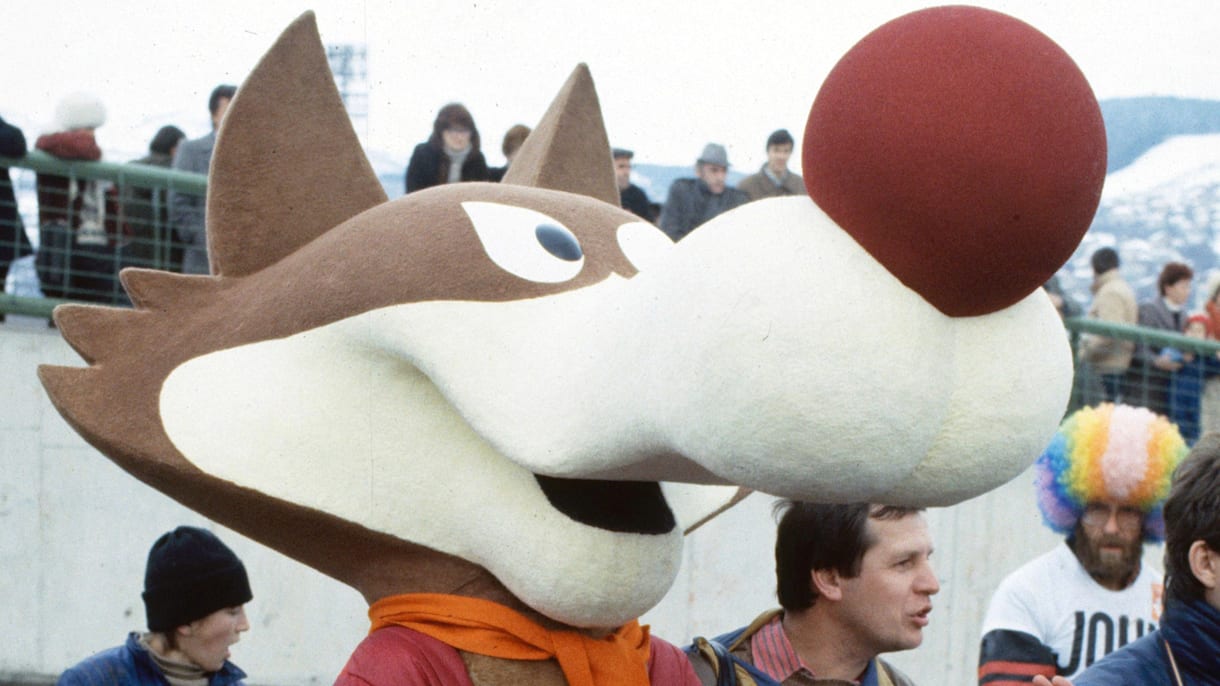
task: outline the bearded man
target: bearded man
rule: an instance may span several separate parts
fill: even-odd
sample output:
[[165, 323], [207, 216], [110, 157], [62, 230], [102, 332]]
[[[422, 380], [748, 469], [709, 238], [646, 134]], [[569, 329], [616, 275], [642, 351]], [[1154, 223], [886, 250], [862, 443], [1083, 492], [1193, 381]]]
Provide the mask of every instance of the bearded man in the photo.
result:
[[1164, 539], [1164, 523], [1161, 512], [1173, 470], [1188, 451], [1175, 425], [1147, 409], [1109, 403], [1081, 409], [1066, 419], [1035, 466], [1035, 481], [1042, 518], [1051, 529], [1067, 536], [1065, 543], [1027, 563], [1005, 578], [993, 597], [983, 623], [978, 684], [1030, 683], [1035, 675], [1074, 677], [1094, 662], [1157, 628], [1162, 602], [1162, 574], [1142, 563], [1142, 544]]

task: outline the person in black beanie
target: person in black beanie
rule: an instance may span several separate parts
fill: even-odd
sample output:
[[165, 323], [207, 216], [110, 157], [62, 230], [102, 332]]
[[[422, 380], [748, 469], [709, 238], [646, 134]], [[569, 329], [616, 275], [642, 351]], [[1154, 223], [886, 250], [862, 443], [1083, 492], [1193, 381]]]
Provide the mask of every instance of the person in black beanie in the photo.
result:
[[230, 686], [242, 684], [246, 674], [229, 661], [229, 647], [240, 640], [240, 634], [250, 628], [243, 606], [253, 598], [246, 571], [240, 559], [212, 533], [200, 528], [181, 526], [161, 536], [151, 547], [146, 566], [143, 597], [149, 632], [130, 632], [125, 644], [94, 655], [64, 672], [56, 683], [60, 686]]

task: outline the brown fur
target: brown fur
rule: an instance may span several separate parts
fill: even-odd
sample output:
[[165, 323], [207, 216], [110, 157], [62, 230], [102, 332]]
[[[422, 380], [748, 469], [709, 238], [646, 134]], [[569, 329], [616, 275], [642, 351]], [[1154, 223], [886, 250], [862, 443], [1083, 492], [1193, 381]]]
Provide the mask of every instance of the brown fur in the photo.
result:
[[[483, 568], [462, 560], [214, 477], [196, 468], [175, 448], [163, 428], [157, 399], [165, 378], [183, 362], [214, 351], [287, 336], [380, 307], [427, 300], [501, 301], [541, 296], [596, 283], [615, 273], [628, 276], [636, 272], [617, 246], [612, 229], [634, 218], [617, 207], [569, 192], [614, 185], [608, 144], [567, 152], [562, 143], [582, 140], [565, 128], [601, 119], [588, 71], [580, 67], [564, 89], [566, 106], [550, 111], [535, 131], [543, 152], [531, 151], [533, 135], [521, 151], [528, 163], [546, 167], [552, 154], [584, 159], [584, 171], [562, 178], [522, 171], [517, 180], [546, 182], [552, 191], [518, 185], [464, 184], [439, 187], [388, 202], [358, 144], [331, 78], [311, 13], [289, 27], [239, 90], [220, 130], [210, 178], [207, 218], [214, 277], [187, 276], [128, 269], [121, 275], [136, 310], [71, 305], [56, 309], [55, 319], [67, 341], [82, 355], [89, 368], [41, 367], [38, 373], [54, 404], [76, 431], [128, 472], [188, 507], [356, 588], [369, 600], [409, 592], [455, 593], [496, 600], [554, 626], [515, 599]], [[488, 260], [458, 202], [484, 200], [535, 208], [573, 228], [586, 252], [584, 272], [565, 284], [541, 284], [511, 277]]]

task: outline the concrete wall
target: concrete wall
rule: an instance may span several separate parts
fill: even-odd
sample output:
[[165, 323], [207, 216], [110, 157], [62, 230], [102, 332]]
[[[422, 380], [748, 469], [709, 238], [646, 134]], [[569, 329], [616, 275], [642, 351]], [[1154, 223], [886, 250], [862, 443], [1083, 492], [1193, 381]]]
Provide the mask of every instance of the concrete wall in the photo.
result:
[[[209, 522], [130, 477], [82, 441], [49, 404], [34, 374], [38, 364], [80, 365], [79, 358], [44, 321], [11, 316], [0, 330], [0, 610], [9, 623], [5, 641], [0, 641], [0, 683], [42, 683], [85, 656], [118, 643], [128, 631], [144, 628], [140, 594], [144, 561], [149, 545], [160, 533], [184, 523], [210, 527], [237, 551], [248, 567], [256, 598], [247, 608], [253, 628], [234, 649], [234, 660], [248, 672], [253, 684], [329, 684], [367, 630], [364, 602], [353, 590], [256, 543]], [[1033, 555], [1056, 544], [1058, 539], [1041, 525], [1027, 475], [991, 493], [961, 505], [927, 513], [937, 547], [934, 560], [943, 583], [922, 648], [892, 658], [920, 684], [974, 684], [979, 625], [989, 597], [1002, 576]], [[739, 626], [774, 604], [772, 498], [755, 495], [689, 537], [682, 569], [668, 597], [643, 618], [657, 635], [682, 644], [695, 635], [711, 635]]]

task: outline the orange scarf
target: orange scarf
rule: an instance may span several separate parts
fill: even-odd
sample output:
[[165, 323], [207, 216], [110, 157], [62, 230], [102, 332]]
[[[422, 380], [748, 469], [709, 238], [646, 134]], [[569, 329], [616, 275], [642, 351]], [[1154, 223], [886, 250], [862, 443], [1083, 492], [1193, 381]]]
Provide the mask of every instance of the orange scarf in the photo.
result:
[[455, 648], [477, 654], [517, 660], [546, 660], [555, 657], [570, 686], [646, 686], [650, 683], [647, 668], [650, 644], [648, 629], [634, 620], [602, 639], [593, 639], [575, 631], [546, 629], [514, 610], [493, 602], [475, 598], [438, 594], [407, 594], [383, 598], [370, 606], [371, 632], [389, 625], [403, 626], [435, 638]]

